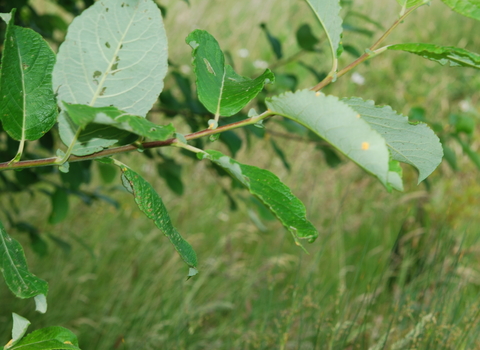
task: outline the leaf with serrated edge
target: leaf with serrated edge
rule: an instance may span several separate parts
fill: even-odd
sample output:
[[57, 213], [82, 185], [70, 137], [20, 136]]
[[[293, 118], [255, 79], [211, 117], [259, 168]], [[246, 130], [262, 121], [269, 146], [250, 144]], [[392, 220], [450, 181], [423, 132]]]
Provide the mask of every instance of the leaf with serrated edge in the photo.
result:
[[293, 195], [290, 189], [284, 184], [280, 180], [277, 176], [270, 172], [256, 167], [240, 163], [217, 151], [208, 150], [204, 156], [227, 171], [231, 176], [239, 181], [255, 196], [266, 206], [267, 206], [286, 228], [293, 234], [295, 238], [306, 239], [313, 241], [318, 235], [316, 228], [307, 220], [305, 207], [301, 201]]
[[289, 92], [266, 100], [269, 110], [299, 123], [313, 131], [367, 171], [374, 175], [387, 187], [388, 181], [388, 173], [389, 153], [383, 137], [377, 132], [350, 107], [333, 96], [326, 96], [318, 92], [304, 90], [293, 93]]
[[72, 121], [82, 128], [94, 120], [99, 124], [111, 125], [111, 126], [134, 133], [140, 136], [146, 137], [156, 141], [162, 141], [168, 139], [175, 131], [175, 130], [172, 124], [164, 126], [157, 125], [144, 118], [137, 116], [127, 114], [126, 112], [112, 106], [104, 107], [91, 107], [86, 105], [72, 104], [68, 104], [64, 104], [66, 110]]
[[195, 252], [191, 246], [179, 233], [172, 224], [170, 218], [161, 198], [155, 191], [151, 185], [135, 172], [123, 164], [116, 162], [122, 172], [122, 180], [127, 190], [133, 193], [136, 202], [139, 208], [148, 218], [153, 220], [155, 224], [168, 238], [187, 265], [192, 268], [197, 268], [197, 257]]
[[40, 294], [47, 295], [48, 289], [48, 283], [37, 277], [28, 271], [27, 265], [23, 249], [19, 243], [8, 235], [2, 223], [0, 221], [0, 267], [7, 285], [12, 292], [19, 298], [30, 298]]
[[365, 101], [359, 98], [348, 98], [341, 100], [360, 114], [362, 118], [375, 130], [385, 138], [387, 146], [393, 159], [405, 163], [409, 164], [417, 168], [419, 172], [419, 178], [418, 182], [420, 182], [430, 175], [442, 161], [443, 153], [442, 147], [439, 139], [431, 129], [425, 124], [421, 123], [413, 125], [408, 122], [408, 118], [393, 111], [391, 107], [387, 106], [377, 107], [373, 101]]
[[418, 55], [429, 60], [437, 62], [443, 65], [450, 64], [450, 66], [470, 67], [471, 68], [480, 69], [480, 55], [461, 48], [446, 46], [441, 46], [432, 44], [412, 43], [403, 44], [393, 45], [388, 47], [389, 50], [397, 50], [404, 51]]
[[10, 350], [50, 350], [79, 350], [77, 337], [69, 330], [62, 327], [54, 326], [45, 328], [39, 329], [27, 335], [11, 348], [7, 348]]
[[268, 69], [260, 76], [253, 80], [239, 75], [235, 72], [231, 66], [225, 64], [225, 60], [224, 55], [214, 37], [207, 32], [202, 30], [195, 30], [187, 36], [186, 41], [192, 48], [193, 63], [197, 79], [197, 91], [199, 98], [202, 103], [209, 111], [217, 116], [222, 116], [227, 117], [236, 114], [262, 90], [265, 84], [274, 81], [274, 74]]
[[17, 141], [36, 140], [42, 137], [56, 123], [57, 109], [52, 84], [52, 72], [55, 61], [55, 55], [52, 50], [39, 34], [30, 29], [14, 26], [11, 14], [0, 14], [7, 23], [7, 29], [2, 56], [2, 67], [0, 81], [0, 117], [5, 131]]
[[343, 31], [342, 24], [342, 19], [340, 16], [340, 12], [341, 8], [340, 4], [340, 0], [306, 0], [312, 9], [322, 25], [327, 35], [333, 54], [335, 57], [338, 49], [340, 45], [342, 32]]
[[464, 16], [472, 18], [480, 21], [480, 0], [441, 0], [454, 11]]
[[[73, 20], [64, 43], [60, 46], [53, 75], [53, 86], [58, 92], [58, 101], [100, 107], [112, 105], [130, 114], [144, 117], [154, 104], [163, 88], [163, 80], [167, 71], [167, 40], [160, 11], [156, 4], [150, 0], [106, 0], [97, 2]], [[79, 128], [67, 121], [63, 123], [63, 129], [60, 133], [63, 142], [68, 145]], [[83, 149], [82, 145], [76, 144], [73, 154], [80, 155], [92, 153], [92, 148]], [[105, 148], [113, 144], [108, 140], [102, 143], [102, 137], [95, 137], [96, 147]]]

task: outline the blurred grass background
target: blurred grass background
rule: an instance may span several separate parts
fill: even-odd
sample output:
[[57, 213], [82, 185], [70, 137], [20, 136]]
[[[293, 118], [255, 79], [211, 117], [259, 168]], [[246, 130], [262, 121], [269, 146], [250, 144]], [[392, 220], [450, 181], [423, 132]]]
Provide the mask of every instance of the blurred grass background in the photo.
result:
[[[166, 238], [137, 209], [129, 193], [106, 187], [107, 193], [122, 204], [119, 209], [99, 201], [88, 207], [74, 199], [67, 220], [54, 226], [46, 223], [50, 205], [48, 199], [23, 193], [12, 202], [22, 209], [22, 219], [33, 223], [46, 235], [53, 233], [71, 246], [62, 250], [52, 243], [47, 258], [34, 255], [25, 236], [10, 234], [23, 242], [31, 271], [49, 282], [49, 310], [44, 316], [34, 312], [33, 301], [16, 300], [0, 280], [1, 315], [0, 330], [5, 344], [9, 339], [12, 311], [32, 320], [32, 328], [62, 324], [76, 333], [83, 349], [480, 349], [479, 332], [480, 256], [478, 207], [480, 190], [478, 171], [456, 146], [460, 171], [454, 172], [445, 163], [429, 178], [430, 190], [424, 184], [416, 185], [416, 172], [405, 166], [405, 192], [388, 194], [381, 185], [350, 162], [330, 169], [314, 145], [286, 138], [278, 139], [293, 168], [289, 173], [278, 158], [271, 156], [269, 136], [240, 151], [237, 160], [274, 171], [306, 205], [308, 216], [321, 233], [315, 243], [306, 245], [309, 255], [294, 245], [290, 235], [275, 221], [263, 221], [267, 228], [263, 232], [250, 220], [245, 207], [232, 212], [222, 190], [223, 183], [201, 162], [191, 163], [174, 149], [167, 154], [184, 160], [185, 191], [181, 198], [172, 193], [157, 175], [155, 166], [130, 155], [121, 156], [152, 183], [170, 211], [175, 226], [193, 245], [199, 257], [199, 275], [186, 281], [186, 268]], [[294, 31], [303, 23], [309, 23], [323, 39], [324, 35], [304, 1], [249, 0], [241, 2], [213, 0], [192, 0], [190, 8], [181, 0], [161, 1], [168, 11], [165, 23], [169, 40], [171, 62], [188, 67], [192, 54], [183, 39], [195, 28], [208, 30], [232, 56], [238, 72], [249, 77], [262, 72], [252, 64], [256, 59], [274, 64], [275, 59], [259, 26], [263, 21], [282, 42], [286, 58], [298, 52]], [[407, 54], [387, 52], [355, 70], [365, 78], [365, 85], [354, 84], [347, 75], [323, 91], [340, 96], [358, 96], [388, 105], [407, 115], [413, 106], [425, 108], [428, 121], [447, 125], [449, 113], [461, 113], [462, 102], [474, 107], [470, 112], [479, 117], [480, 79], [476, 70], [444, 67]], [[462, 47], [480, 53], [480, 24], [452, 12], [437, 0], [413, 13], [392, 35], [386, 43], [425, 42]], [[393, 1], [355, 0], [353, 10], [367, 15], [387, 28], [397, 17], [399, 6]], [[280, 66], [276, 71], [298, 75], [300, 88], [307, 88], [317, 83], [310, 73], [293, 62]], [[368, 47], [381, 33], [377, 31], [373, 38], [346, 30], [343, 42]], [[329, 55], [304, 55], [301, 59], [321, 70], [329, 67]], [[341, 58], [341, 67], [354, 60], [347, 52]], [[94, 191], [102, 182], [96, 177], [87, 188]], [[38, 6], [52, 6], [51, 2], [31, 1]], [[249, 57], [239, 57], [240, 49], [248, 49]], [[224, 149], [218, 142], [208, 147]]]

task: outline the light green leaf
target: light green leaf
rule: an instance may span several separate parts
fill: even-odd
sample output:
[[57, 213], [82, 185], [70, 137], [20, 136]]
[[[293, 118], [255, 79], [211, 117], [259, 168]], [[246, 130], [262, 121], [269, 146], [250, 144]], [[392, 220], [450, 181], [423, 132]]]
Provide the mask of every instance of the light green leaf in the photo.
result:
[[403, 7], [408, 8], [419, 5], [425, 3], [432, 0], [397, 0], [398, 3]]
[[[167, 71], [167, 40], [160, 11], [156, 4], [151, 0], [106, 0], [97, 2], [73, 20], [64, 43], [60, 46], [53, 74], [53, 86], [58, 92], [58, 101], [77, 104], [84, 104], [95, 107], [114, 106], [130, 114], [144, 117], [155, 102], [163, 88], [163, 80]], [[76, 134], [78, 127], [67, 120], [60, 129], [61, 140], [68, 145], [74, 140], [71, 136]], [[112, 145], [111, 140], [102, 141], [102, 132], [98, 131], [94, 142], [96, 146], [105, 148]], [[91, 148], [76, 147], [75, 155], [83, 155], [93, 152]], [[90, 126], [90, 132], [95, 132], [94, 128]], [[84, 131], [81, 136], [85, 139]], [[97, 128], [106, 129], [101, 126]]]
[[28, 271], [27, 265], [23, 249], [19, 243], [8, 235], [2, 223], [0, 221], [0, 268], [3, 274], [6, 283], [9, 288], [17, 297], [25, 299], [41, 294], [47, 295], [48, 289], [48, 284], [44, 280], [40, 279]]
[[419, 172], [419, 183], [430, 175], [442, 161], [443, 151], [439, 138], [435, 134], [427, 125], [422, 123], [414, 124], [409, 123], [408, 118], [394, 111], [388, 106], [376, 107], [373, 101], [365, 101], [359, 98], [349, 98], [341, 100], [351, 107], [375, 130], [385, 138], [387, 146], [393, 159], [405, 163], [409, 164], [417, 168]]
[[441, 0], [449, 7], [456, 12], [464, 16], [472, 18], [480, 21], [480, 0]]
[[312, 9], [319, 20], [325, 31], [331, 47], [332, 52], [334, 57], [337, 57], [337, 51], [340, 45], [343, 28], [342, 27], [342, 19], [340, 16], [340, 12], [341, 8], [340, 4], [340, 0], [306, 0]]
[[65, 108], [72, 121], [83, 128], [94, 120], [96, 123], [101, 124], [110, 125], [119, 129], [125, 130], [141, 136], [149, 138], [156, 141], [162, 141], [168, 139], [175, 131], [175, 130], [172, 124], [165, 126], [159, 126], [142, 117], [127, 114], [127, 113], [112, 106], [104, 107], [92, 107], [85, 105], [64, 103]]
[[191, 268], [197, 268], [197, 257], [195, 252], [191, 246], [179, 233], [172, 224], [170, 218], [161, 198], [155, 191], [152, 186], [139, 175], [123, 164], [115, 161], [122, 171], [122, 181], [126, 189], [134, 195], [135, 201], [140, 209], [148, 218], [153, 220], [155, 224], [168, 238], [187, 265]]
[[202, 30], [195, 30], [187, 36], [186, 41], [192, 48], [193, 63], [195, 72], [197, 77], [197, 91], [199, 98], [202, 103], [209, 111], [217, 116], [231, 116], [237, 113], [263, 89], [264, 84], [274, 81], [274, 74], [268, 69], [260, 76], [253, 80], [239, 75], [235, 73], [232, 67], [225, 64], [225, 60], [224, 55], [214, 37], [207, 32]]
[[[108, 125], [93, 124], [87, 125], [80, 135], [71, 153], [78, 156], [88, 155], [102, 150], [110, 146], [121, 143], [127, 144], [133, 142], [138, 138], [135, 134], [133, 139], [132, 134], [129, 132], [112, 127]], [[64, 110], [59, 115], [58, 122], [60, 137], [65, 144], [70, 144], [74, 138], [77, 126], [66, 113]]]
[[46, 313], [48, 305], [47, 303], [46, 296], [42, 294], [40, 294], [36, 296], [35, 295], [34, 299], [36, 307], [35, 311], [42, 313]]
[[280, 180], [277, 176], [270, 172], [253, 166], [242, 164], [217, 151], [209, 150], [205, 153], [199, 155], [207, 158], [227, 171], [230, 175], [241, 183], [268, 208], [272, 211], [272, 212], [292, 234], [295, 239], [307, 239], [312, 242], [318, 235], [318, 232], [306, 217], [306, 209], [302, 202], [292, 194], [291, 190], [284, 184]]
[[21, 340], [21, 339], [25, 334], [28, 328], [31, 323], [29, 320], [15, 313], [12, 313], [13, 321], [12, 335], [12, 339], [8, 347], [9, 348], [13, 346]]
[[52, 84], [52, 72], [55, 61], [55, 55], [49, 46], [40, 35], [32, 30], [13, 25], [13, 19], [9, 20], [12, 16], [8, 14], [2, 14], [2, 18], [8, 22], [2, 57], [2, 67], [0, 79], [0, 117], [5, 131], [14, 139], [23, 142], [27, 140], [36, 140], [43, 136], [56, 123], [57, 109]]
[[69, 330], [62, 327], [48, 327], [37, 330], [27, 335], [12, 347], [9, 347], [8, 350], [71, 350], [79, 350], [77, 337]]
[[450, 66], [459, 66], [480, 69], [480, 55], [460, 48], [430, 44], [414, 43], [403, 44], [393, 45], [388, 47], [389, 50], [399, 50], [409, 52], [423, 57], [432, 61], [438, 62], [442, 65], [450, 64]]
[[306, 90], [293, 93], [289, 92], [266, 100], [268, 108], [277, 114], [293, 120], [310, 129], [367, 171], [376, 176], [388, 188], [389, 154], [384, 138], [377, 132], [355, 111], [349, 106], [334, 96], [325, 96], [324, 94]]

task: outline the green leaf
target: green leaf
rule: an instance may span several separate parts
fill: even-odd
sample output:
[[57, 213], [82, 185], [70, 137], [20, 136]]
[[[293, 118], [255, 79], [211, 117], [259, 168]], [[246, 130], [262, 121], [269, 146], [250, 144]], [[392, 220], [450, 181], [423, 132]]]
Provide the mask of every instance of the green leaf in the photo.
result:
[[53, 51], [40, 35], [32, 30], [13, 25], [13, 11], [12, 14], [0, 14], [3, 19], [8, 23], [2, 55], [2, 67], [0, 81], [0, 117], [5, 131], [13, 138], [22, 142], [26, 140], [36, 140], [42, 137], [56, 123], [57, 109], [51, 80], [55, 57]]
[[464, 16], [472, 18], [480, 21], [480, 0], [441, 0], [454, 11]]
[[295, 239], [307, 239], [312, 242], [318, 235], [318, 233], [314, 226], [307, 220], [305, 207], [301, 201], [293, 195], [290, 189], [284, 184], [280, 180], [277, 176], [270, 172], [253, 166], [242, 164], [228, 157], [217, 151], [209, 150], [202, 156], [207, 158], [228, 172], [232, 177], [240, 182], [270, 210], [292, 234]]
[[77, 337], [69, 330], [62, 327], [55, 326], [53, 327], [49, 327], [37, 330], [29, 334], [12, 347], [9, 347], [8, 350], [64, 350], [74, 349], [79, 350]]
[[[60, 46], [53, 74], [53, 86], [58, 92], [58, 101], [76, 104], [84, 104], [95, 107], [115, 106], [129, 114], [144, 117], [156, 101], [163, 88], [163, 80], [167, 71], [167, 40], [160, 11], [156, 4], [150, 0], [106, 0], [97, 2], [72, 21], [64, 43]], [[68, 145], [74, 141], [78, 128], [74, 123], [70, 123], [67, 116], [63, 116], [64, 121], [60, 128], [61, 140]], [[83, 155], [92, 153], [112, 145], [111, 140], [102, 141], [102, 133], [90, 126], [90, 131], [98, 131], [95, 140], [96, 148], [77, 147], [74, 154]], [[86, 131], [83, 131], [80, 138], [84, 137]], [[105, 131], [105, 127], [96, 127]]]
[[299, 27], [296, 33], [296, 37], [298, 45], [303, 49], [309, 51], [315, 51], [315, 46], [319, 43], [319, 39], [313, 35], [312, 31], [309, 25], [307, 24], [303, 24], [303, 25]]
[[265, 33], [268, 41], [272, 50], [274, 53], [277, 59], [281, 59], [283, 57], [282, 46], [282, 45], [279, 39], [271, 34], [267, 27], [266, 23], [261, 23], [260, 26]]
[[192, 48], [193, 63], [195, 72], [197, 77], [197, 91], [199, 98], [202, 103], [209, 111], [217, 116], [231, 116], [237, 113], [263, 89], [264, 84], [274, 81], [274, 74], [268, 69], [260, 76], [253, 80], [248, 78], [243, 77], [234, 72], [233, 68], [229, 65], [225, 65], [225, 59], [217, 41], [208, 32], [200, 30], [195, 30], [187, 36], [186, 41]]
[[69, 210], [69, 206], [68, 193], [64, 188], [57, 188], [51, 196], [52, 209], [48, 220], [50, 224], [55, 224], [59, 223], [65, 219], [67, 215]]
[[475, 166], [480, 170], [480, 155], [472, 149], [468, 143], [463, 140], [462, 139], [459, 135], [453, 133], [452, 138], [454, 139], [459, 143], [462, 148], [463, 152], [467, 155]]
[[25, 334], [28, 328], [31, 323], [29, 320], [15, 313], [12, 313], [13, 321], [12, 335], [12, 339], [10, 343], [9, 342], [9, 347], [13, 346], [21, 340]]
[[109, 184], [113, 182], [113, 181], [117, 175], [117, 171], [115, 167], [109, 164], [104, 164], [100, 162], [96, 162], [99, 169], [101, 179], [105, 184]]
[[408, 8], [422, 4], [432, 0], [397, 0], [400, 6], [407, 8]]
[[178, 232], [173, 226], [170, 218], [161, 198], [155, 191], [152, 186], [136, 173], [123, 164], [116, 162], [122, 172], [122, 180], [126, 189], [134, 195], [137, 204], [139, 208], [148, 218], [153, 220], [155, 224], [168, 238], [187, 265], [192, 268], [197, 268], [197, 257], [195, 252], [191, 246]]
[[0, 221], [0, 267], [7, 285], [12, 292], [18, 297], [24, 299], [34, 297], [37, 295], [42, 294], [47, 295], [48, 289], [48, 284], [43, 280], [30, 273], [28, 269], [23, 249], [20, 244], [20, 243], [10, 237], [6, 232], [2, 223]]
[[[86, 126], [80, 135], [71, 153], [78, 156], [88, 155], [102, 150], [110, 146], [120, 143], [128, 144], [136, 140], [138, 137], [127, 131], [112, 127], [108, 125], [102, 125], [93, 123]], [[68, 146], [73, 140], [78, 127], [63, 110], [59, 115], [58, 120], [58, 124], [60, 136], [63, 142]]]
[[387, 146], [393, 159], [405, 163], [409, 164], [417, 168], [419, 172], [419, 178], [418, 182], [420, 182], [430, 175], [442, 161], [443, 153], [442, 146], [439, 139], [431, 129], [425, 124], [421, 123], [413, 124], [409, 123], [408, 118], [394, 111], [391, 107], [387, 106], [380, 107], [376, 106], [373, 101], [365, 101], [359, 98], [349, 98], [341, 100], [354, 109], [372, 128], [385, 138]]
[[403, 44], [393, 45], [388, 47], [389, 50], [399, 50], [409, 52], [420, 56], [432, 61], [440, 63], [442, 65], [450, 64], [452, 66], [470, 67], [471, 68], [480, 69], [480, 55], [460, 48], [430, 44], [414, 43]]
[[85, 126], [95, 120], [96, 123], [101, 124], [110, 125], [117, 128], [131, 132], [137, 135], [157, 141], [163, 141], [169, 138], [175, 131], [175, 130], [172, 124], [165, 126], [159, 126], [142, 117], [131, 115], [113, 106], [103, 107], [92, 107], [85, 105], [64, 103], [65, 108], [72, 121], [82, 128], [85, 128]]
[[314, 12], [324, 29], [328, 38], [331, 48], [334, 57], [337, 57], [337, 51], [340, 46], [342, 31], [343, 31], [342, 24], [342, 20], [340, 16], [340, 12], [341, 8], [340, 4], [340, 0], [306, 0]]
[[349, 106], [334, 96], [325, 96], [324, 94], [306, 90], [293, 93], [289, 92], [266, 100], [266, 104], [271, 111], [279, 115], [292, 119], [306, 127], [328, 142], [367, 171], [374, 175], [386, 186], [388, 182], [389, 154], [384, 138], [377, 132], [373, 130], [367, 122], [355, 111]]

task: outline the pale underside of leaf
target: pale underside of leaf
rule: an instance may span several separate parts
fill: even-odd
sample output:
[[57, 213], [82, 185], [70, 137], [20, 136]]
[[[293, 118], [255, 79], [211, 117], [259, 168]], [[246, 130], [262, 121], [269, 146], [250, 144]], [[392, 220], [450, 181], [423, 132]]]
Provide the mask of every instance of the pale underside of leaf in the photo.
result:
[[341, 37], [343, 29], [342, 26], [342, 19], [340, 16], [340, 12], [341, 8], [340, 4], [340, 0], [306, 0], [312, 9], [322, 25], [326, 33], [332, 49], [333, 54], [335, 57], [341, 41]]
[[384, 185], [388, 185], [389, 153], [384, 138], [377, 132], [350, 107], [333, 96], [328, 96], [303, 89], [294, 93], [286, 93], [266, 100], [267, 107], [273, 112], [295, 121], [310, 129], [363, 168], [378, 178]]
[[387, 106], [377, 107], [373, 101], [365, 101], [359, 98], [348, 98], [342, 100], [360, 114], [362, 118], [375, 130], [384, 137], [391, 154], [392, 159], [409, 164], [417, 168], [419, 172], [419, 183], [430, 175], [442, 161], [443, 152], [441, 144], [439, 139], [427, 125], [422, 123], [413, 125], [408, 122], [408, 118], [393, 111], [391, 107]]

